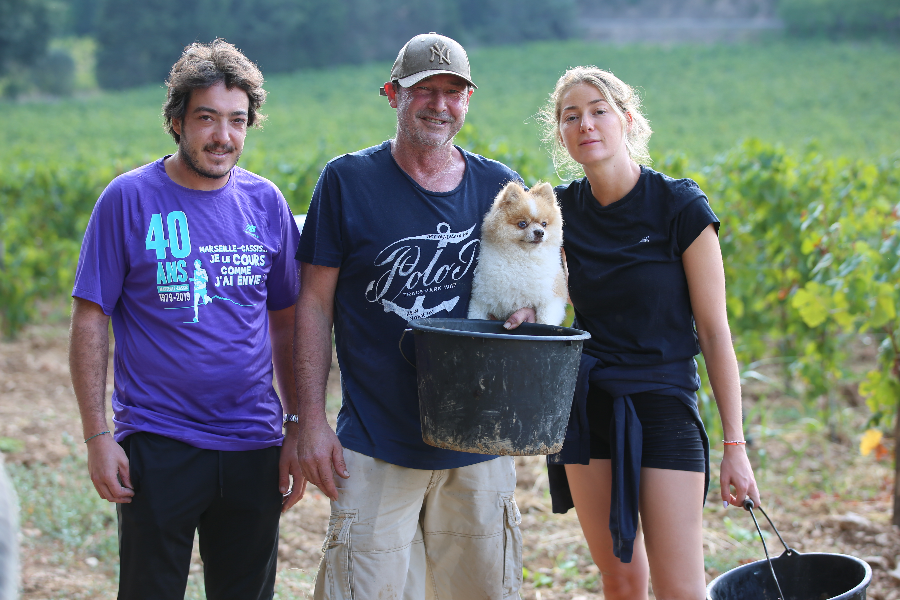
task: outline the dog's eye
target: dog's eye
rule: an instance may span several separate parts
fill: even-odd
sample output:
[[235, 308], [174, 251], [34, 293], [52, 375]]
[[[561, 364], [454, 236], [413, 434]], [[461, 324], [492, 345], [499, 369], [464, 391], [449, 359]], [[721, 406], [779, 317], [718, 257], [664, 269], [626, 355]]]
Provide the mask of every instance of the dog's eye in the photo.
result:
[[519, 221], [518, 224], [517, 224], [520, 229], [522, 229], [526, 228], [527, 224], [527, 222], [523, 220], [524, 221]]
[[546, 227], [547, 226], [547, 222], [545, 221], [542, 222], [542, 227]]

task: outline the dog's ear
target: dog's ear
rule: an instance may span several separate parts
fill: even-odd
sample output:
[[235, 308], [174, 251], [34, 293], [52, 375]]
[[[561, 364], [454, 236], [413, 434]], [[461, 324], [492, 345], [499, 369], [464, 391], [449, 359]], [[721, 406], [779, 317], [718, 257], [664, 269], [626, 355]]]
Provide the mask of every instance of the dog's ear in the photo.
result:
[[534, 196], [542, 199], [550, 204], [556, 204], [556, 197], [552, 186], [546, 182], [537, 182], [534, 186], [530, 188], [530, 193]]
[[496, 198], [494, 204], [498, 207], [511, 204], [525, 192], [521, 185], [514, 181], [511, 181], [503, 188]]

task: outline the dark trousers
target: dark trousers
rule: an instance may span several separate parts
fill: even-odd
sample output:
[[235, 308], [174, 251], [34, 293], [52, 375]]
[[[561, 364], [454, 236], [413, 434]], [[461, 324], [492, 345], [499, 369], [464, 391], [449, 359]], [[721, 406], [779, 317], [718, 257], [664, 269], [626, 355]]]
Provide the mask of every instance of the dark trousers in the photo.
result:
[[118, 505], [120, 564], [119, 600], [159, 600], [182, 599], [185, 593], [195, 530], [199, 533], [199, 547], [204, 566], [206, 594], [209, 600], [271, 600], [274, 595], [281, 497], [278, 487], [279, 446], [249, 451], [222, 451], [204, 450], [158, 435], [137, 432], [121, 442], [130, 460], [130, 474], [135, 493], [131, 503]]

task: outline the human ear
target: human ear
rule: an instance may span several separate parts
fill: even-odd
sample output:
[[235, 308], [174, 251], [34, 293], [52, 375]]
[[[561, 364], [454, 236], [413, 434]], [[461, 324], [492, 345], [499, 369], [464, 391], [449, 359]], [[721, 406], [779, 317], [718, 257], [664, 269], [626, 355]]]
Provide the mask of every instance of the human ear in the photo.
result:
[[396, 97], [397, 93], [393, 82], [386, 82], [383, 87], [385, 94], [389, 100], [389, 105], [393, 108], [397, 108], [397, 101]]

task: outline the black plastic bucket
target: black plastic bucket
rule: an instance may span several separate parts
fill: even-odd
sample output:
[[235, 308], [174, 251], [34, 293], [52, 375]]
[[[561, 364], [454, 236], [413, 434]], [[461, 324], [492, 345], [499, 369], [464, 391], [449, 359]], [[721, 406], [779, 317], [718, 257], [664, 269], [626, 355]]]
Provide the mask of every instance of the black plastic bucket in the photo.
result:
[[526, 323], [511, 331], [504, 330], [501, 321], [458, 319], [416, 319], [408, 324], [414, 333], [421, 421], [424, 442], [434, 446], [473, 453], [500, 455], [532, 455], [558, 452], [562, 445], [569, 416], [583, 343], [591, 335], [578, 329], [547, 325]]
[[[780, 556], [771, 560], [772, 566], [784, 596], [784, 600], [864, 600], [872, 575], [871, 567], [864, 561], [848, 555], [825, 553], [799, 553], [794, 550], [787, 550]], [[767, 560], [760, 560], [731, 570], [714, 579], [707, 587], [708, 600], [775, 600], [780, 597]]]

